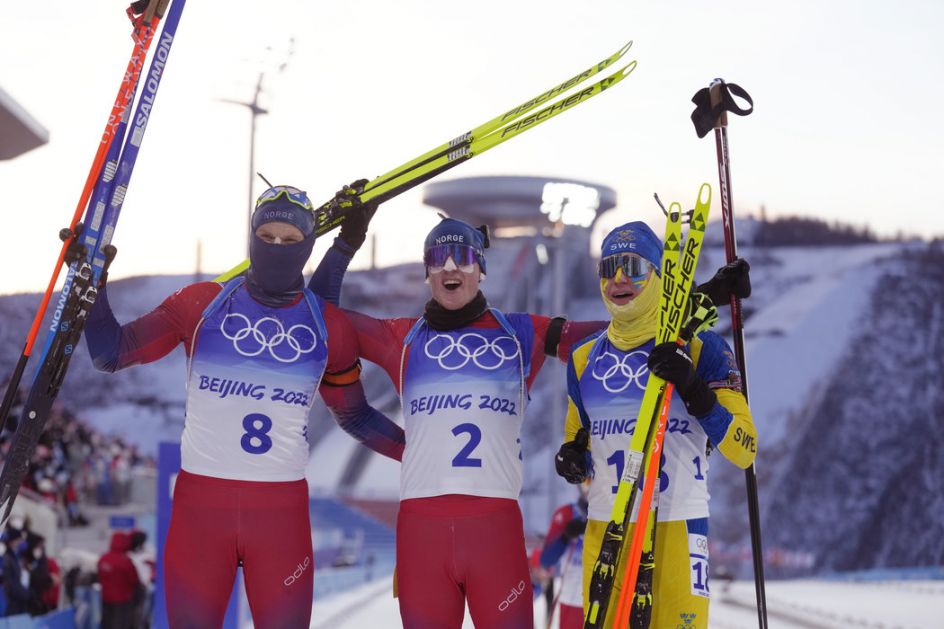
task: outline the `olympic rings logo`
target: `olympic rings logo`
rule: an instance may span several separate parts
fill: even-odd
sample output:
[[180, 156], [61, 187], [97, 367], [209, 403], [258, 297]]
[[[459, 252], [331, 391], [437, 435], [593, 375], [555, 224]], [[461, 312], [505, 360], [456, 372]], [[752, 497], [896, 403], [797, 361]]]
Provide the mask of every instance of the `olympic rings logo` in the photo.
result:
[[695, 545], [697, 549], [707, 556], [708, 552], [708, 542], [707, 537], [699, 535], [700, 536], [693, 536]]
[[456, 339], [449, 335], [437, 334], [428, 340], [424, 347], [425, 356], [437, 361], [442, 369], [451, 371], [461, 369], [471, 361], [479, 368], [488, 371], [499, 369], [506, 361], [518, 358], [520, 351], [517, 341], [509, 336], [501, 336], [490, 341], [481, 334], [469, 332], [463, 334]]
[[[252, 324], [247, 316], [239, 313], [230, 313], [222, 320], [221, 331], [225, 338], [232, 340], [234, 349], [243, 356], [254, 357], [267, 350], [272, 357], [282, 363], [293, 363], [303, 355], [313, 351], [317, 345], [318, 340], [314, 331], [308, 326], [301, 324], [293, 325], [286, 331], [278, 319], [271, 317], [264, 317]], [[231, 320], [240, 322], [241, 325], [233, 324], [227, 325]]]
[[[611, 393], [619, 393], [626, 390], [633, 382], [641, 390], [645, 389], [643, 378], [648, 372], [645, 352], [639, 351], [634, 351], [620, 358], [615, 353], [605, 352], [596, 358], [591, 374], [595, 379], [602, 382], [605, 389]], [[638, 354], [644, 359], [636, 369], [631, 366], [631, 359]], [[627, 379], [620, 384], [622, 378]]]

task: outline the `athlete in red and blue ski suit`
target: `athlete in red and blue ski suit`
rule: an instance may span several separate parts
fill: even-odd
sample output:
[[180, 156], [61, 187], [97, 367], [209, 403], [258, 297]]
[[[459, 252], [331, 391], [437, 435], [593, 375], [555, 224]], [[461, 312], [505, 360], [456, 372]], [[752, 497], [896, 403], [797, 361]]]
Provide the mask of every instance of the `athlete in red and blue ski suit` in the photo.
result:
[[[587, 500], [584, 494], [577, 502], [563, 505], [556, 509], [553, 515], [540, 556], [540, 563], [542, 567], [550, 569], [560, 563], [560, 590], [555, 600], [560, 605], [559, 624], [560, 629], [579, 629], [583, 627], [582, 574], [583, 535], [587, 522]], [[551, 608], [549, 615], [555, 613]]]
[[380, 453], [400, 460], [404, 443], [403, 431], [367, 404], [360, 381], [356, 336], [344, 313], [304, 288], [301, 271], [314, 243], [312, 206], [302, 192], [282, 186], [264, 192], [254, 212], [249, 274], [224, 283], [200, 282], [179, 290], [151, 312], [122, 327], [113, 317], [105, 289], [100, 292], [85, 332], [95, 366], [108, 372], [158, 360], [182, 343], [188, 358], [186, 422], [182, 439], [182, 469], [175, 483], [173, 513], [165, 552], [167, 609], [171, 627], [220, 627], [238, 565], [243, 567], [246, 589], [255, 625], [261, 627], [307, 627], [310, 621], [314, 571], [305, 469], [309, 453], [306, 420], [317, 390], [343, 427]]
[[[407, 438], [401, 469], [401, 501], [397, 527], [397, 572], [401, 617], [408, 629], [460, 628], [467, 602], [475, 626], [513, 629], [533, 627], [532, 591], [518, 501], [522, 479], [520, 431], [530, 388], [547, 355], [567, 360], [572, 344], [604, 326], [602, 322], [577, 323], [529, 314], [505, 314], [489, 308], [478, 287], [479, 273], [485, 270], [483, 234], [458, 220], [444, 219], [427, 238], [426, 263], [433, 295], [422, 317], [380, 320], [354, 312], [346, 312], [357, 334], [360, 355], [385, 369], [401, 396]], [[337, 296], [336, 286], [319, 286], [319, 294]], [[339, 282], [342, 273], [336, 271], [330, 278]]]

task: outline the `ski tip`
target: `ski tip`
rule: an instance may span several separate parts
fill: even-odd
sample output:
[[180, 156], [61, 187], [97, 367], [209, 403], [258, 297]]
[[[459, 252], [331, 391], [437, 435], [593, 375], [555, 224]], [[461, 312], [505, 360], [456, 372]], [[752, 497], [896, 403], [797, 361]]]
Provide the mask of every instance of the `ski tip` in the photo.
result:
[[699, 189], [698, 198], [698, 204], [706, 206], [710, 204], [712, 196], [712, 191], [711, 187], [709, 183], [703, 183]]
[[626, 77], [634, 71], [637, 65], [637, 60], [633, 60], [630, 62], [615, 74], [618, 74], [621, 79]]
[[672, 202], [669, 207], [669, 213], [668, 211], [669, 220], [673, 222], [680, 222], [682, 214], [682, 208], [680, 202]]
[[633, 45], [634, 41], [630, 40], [618, 51], [617, 55], [620, 56], [624, 55], [624, 54], [630, 50]]

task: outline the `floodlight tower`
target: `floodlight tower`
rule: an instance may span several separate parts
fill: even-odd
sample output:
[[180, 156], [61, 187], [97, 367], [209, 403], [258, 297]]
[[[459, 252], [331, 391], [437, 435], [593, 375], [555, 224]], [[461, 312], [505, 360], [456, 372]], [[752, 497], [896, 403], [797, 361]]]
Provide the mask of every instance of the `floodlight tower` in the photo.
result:
[[[248, 202], [246, 227], [247, 232], [251, 231], [251, 218], [254, 207], [255, 196], [253, 192], [254, 188], [254, 179], [256, 175], [255, 163], [255, 140], [258, 116], [268, 114], [268, 110], [260, 106], [259, 99], [266, 74], [266, 69], [259, 72], [254, 91], [252, 100], [248, 102], [230, 99], [218, 99], [222, 102], [225, 102], [246, 107], [250, 112], [249, 170], [248, 175]], [[284, 59], [277, 68], [278, 73], [284, 72], [289, 60], [294, 53], [294, 36], [289, 41], [289, 45]], [[247, 233], [247, 258], [248, 252], [249, 233]], [[271, 46], [265, 50], [273, 50]]]

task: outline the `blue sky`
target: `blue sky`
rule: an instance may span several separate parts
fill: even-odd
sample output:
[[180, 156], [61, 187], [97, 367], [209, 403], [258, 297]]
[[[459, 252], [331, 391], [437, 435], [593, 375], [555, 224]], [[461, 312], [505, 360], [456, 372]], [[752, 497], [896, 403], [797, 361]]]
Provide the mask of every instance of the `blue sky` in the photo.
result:
[[[748, 118], [731, 118], [729, 131], [736, 210], [742, 215], [765, 205], [770, 216], [796, 213], [870, 226], [879, 233], [944, 234], [944, 204], [935, 187], [944, 169], [944, 119], [941, 114], [944, 43], [930, 30], [944, 22], [944, 2], [779, 2], [666, 3], [605, 0], [449, 3], [420, 0], [319, 2], [288, 1], [211, 3], [191, 1], [185, 9], [114, 241], [120, 250], [112, 275], [191, 272], [198, 240], [202, 241], [204, 270], [223, 270], [244, 257], [249, 120], [247, 110], [221, 101], [250, 99], [259, 71], [266, 71], [262, 103], [271, 113], [259, 119], [256, 164], [270, 179], [305, 187], [317, 203], [328, 198], [342, 183], [378, 174], [490, 118], [607, 55], [632, 38], [639, 67], [620, 87], [446, 174], [446, 178], [494, 174], [569, 176], [604, 183], [619, 191], [619, 208], [603, 220], [608, 226], [636, 218], [659, 221], [651, 195], [691, 203], [701, 181], [716, 182], [713, 141], [698, 140], [689, 121], [691, 95], [716, 75], [742, 85], [753, 95], [757, 110]], [[43, 288], [59, 244], [55, 235], [73, 211], [132, 45], [122, 4], [97, 1], [81, 5], [55, 0], [6, 6], [0, 28], [0, 85], [50, 130], [50, 144], [0, 166], [0, 223], [7, 238], [0, 252], [0, 293]], [[418, 259], [422, 238], [435, 219], [416, 191], [385, 204], [375, 220], [380, 263]], [[285, 70], [278, 72], [292, 37], [296, 43]], [[354, 265], [367, 264], [366, 251]]]

